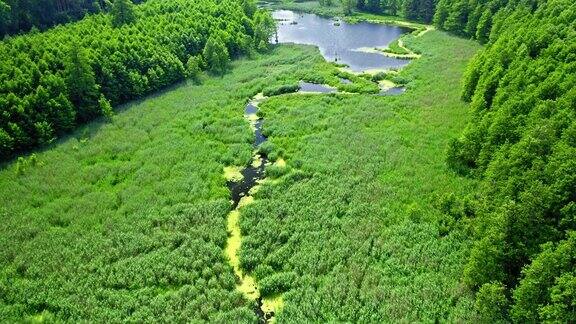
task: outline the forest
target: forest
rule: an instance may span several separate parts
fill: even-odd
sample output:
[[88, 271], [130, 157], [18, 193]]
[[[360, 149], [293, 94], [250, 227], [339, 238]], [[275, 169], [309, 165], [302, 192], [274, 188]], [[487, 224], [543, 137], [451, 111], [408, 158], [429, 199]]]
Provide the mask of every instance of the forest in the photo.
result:
[[[576, 323], [576, 3], [572, 0], [277, 0], [257, 3], [249, 0], [150, 0], [144, 1], [0, 0], [0, 113], [0, 298], [0, 322], [280, 322], [383, 322]], [[391, 57], [414, 53], [405, 67], [356, 73], [339, 62], [327, 62], [315, 45], [273, 44], [280, 24], [298, 24], [273, 18], [271, 11], [279, 8], [331, 18], [330, 25], [384, 23], [411, 29], [385, 47], [373, 49]], [[264, 177], [238, 206], [239, 268], [255, 281], [260, 298], [279, 301], [271, 318], [262, 315], [262, 299], [253, 300], [238, 287], [243, 283], [226, 252], [232, 234], [227, 222], [233, 209], [228, 171], [255, 164], [255, 153], [266, 158]], [[259, 97], [257, 115], [265, 143], [254, 147], [254, 126], [243, 115], [247, 102]], [[299, 92], [301, 81], [329, 86], [333, 93]], [[400, 95], [382, 95], [380, 86], [389, 82], [405, 89]]]
[[[113, 2], [106, 0], [2, 0], [0, 3], [0, 37], [23, 32], [27, 32], [33, 29], [40, 30], [44, 30], [55, 25], [77, 20], [82, 18], [89, 14], [92, 14], [109, 11], [112, 7]], [[143, 0], [134, 0], [135, 3], [143, 2]]]
[[495, 318], [511, 318], [516, 322], [535, 322], [539, 321], [570, 322], [575, 320], [576, 252], [575, 248], [576, 209], [576, 3], [565, 0], [553, 0], [507, 6], [493, 18], [489, 45], [474, 58], [469, 65], [464, 78], [463, 99], [470, 102], [474, 117], [461, 136], [451, 143], [447, 159], [454, 169], [482, 179], [476, 198], [474, 234], [476, 240], [462, 278], [466, 284], [478, 289], [489, 315]]

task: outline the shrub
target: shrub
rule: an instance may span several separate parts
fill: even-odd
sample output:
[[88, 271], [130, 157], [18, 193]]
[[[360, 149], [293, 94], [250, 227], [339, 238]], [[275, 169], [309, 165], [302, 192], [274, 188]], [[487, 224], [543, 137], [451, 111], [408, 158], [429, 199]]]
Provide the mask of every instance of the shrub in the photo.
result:
[[274, 274], [259, 281], [261, 296], [268, 296], [276, 294], [285, 292], [292, 288], [295, 284], [297, 276], [295, 272], [284, 272], [280, 273]]
[[482, 323], [506, 323], [508, 302], [505, 294], [506, 288], [499, 282], [493, 282], [482, 285], [476, 296], [476, 302], [475, 306]]

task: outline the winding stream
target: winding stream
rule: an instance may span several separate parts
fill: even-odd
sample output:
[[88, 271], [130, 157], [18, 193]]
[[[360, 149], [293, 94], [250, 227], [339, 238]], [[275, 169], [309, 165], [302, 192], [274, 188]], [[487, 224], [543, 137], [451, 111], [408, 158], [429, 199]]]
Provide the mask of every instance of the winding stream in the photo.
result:
[[[277, 38], [278, 42], [289, 42], [317, 45], [326, 59], [346, 63], [353, 71], [363, 71], [371, 69], [384, 69], [397, 68], [407, 64], [409, 60], [386, 56], [381, 53], [361, 50], [362, 47], [383, 47], [407, 32], [408, 28], [371, 23], [349, 24], [339, 21], [336, 25], [333, 20], [309, 14], [297, 14], [290, 11], [282, 10], [274, 12], [274, 17], [280, 21]], [[227, 220], [227, 228], [229, 235], [225, 252], [238, 280], [237, 288], [248, 299], [254, 301], [254, 310], [261, 324], [275, 321], [275, 314], [282, 310], [283, 304], [282, 295], [265, 298], [261, 296], [254, 278], [242, 271], [239, 256], [242, 239], [240, 224], [241, 209], [254, 201], [253, 195], [258, 189], [260, 182], [265, 178], [265, 167], [271, 163], [266, 156], [259, 152], [259, 146], [268, 139], [262, 134], [263, 118], [258, 117], [258, 105], [267, 98], [260, 93], [250, 100], [245, 107], [244, 116], [249, 122], [254, 132], [253, 153], [253, 162], [247, 167], [225, 167], [224, 172], [231, 195], [233, 209], [229, 214]], [[323, 94], [337, 92], [337, 89], [323, 85], [300, 81], [299, 92], [304, 94], [309, 93]], [[399, 87], [390, 81], [384, 80], [379, 82], [382, 90], [379, 95], [398, 95], [404, 92], [405, 88]], [[286, 166], [284, 160], [280, 159], [274, 163], [280, 167]], [[341, 78], [340, 82], [346, 84], [351, 83], [351, 80]]]
[[254, 310], [260, 322], [264, 323], [272, 321], [275, 313], [281, 309], [283, 304], [282, 297], [280, 296], [273, 298], [263, 298], [260, 294], [254, 278], [242, 271], [238, 254], [241, 244], [242, 239], [239, 221], [241, 208], [253, 202], [253, 197], [251, 196], [257, 188], [259, 181], [263, 179], [265, 174], [265, 166], [269, 163], [266, 156], [258, 152], [258, 147], [268, 139], [262, 133], [262, 127], [263, 119], [257, 116], [258, 108], [258, 104], [266, 98], [261, 94], [258, 94], [247, 104], [244, 112], [244, 116], [250, 123], [255, 135], [253, 145], [253, 160], [252, 164], [242, 169], [231, 169], [225, 170], [228, 180], [227, 184], [231, 192], [233, 209], [229, 214], [227, 220], [227, 229], [230, 234], [227, 241], [226, 254], [230, 262], [239, 281], [237, 288], [240, 291], [250, 300], [255, 301]]

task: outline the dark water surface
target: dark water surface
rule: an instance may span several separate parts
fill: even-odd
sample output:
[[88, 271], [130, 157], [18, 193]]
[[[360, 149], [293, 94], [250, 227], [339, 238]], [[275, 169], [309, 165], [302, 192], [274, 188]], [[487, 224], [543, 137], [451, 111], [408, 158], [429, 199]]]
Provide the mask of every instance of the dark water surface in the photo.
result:
[[[266, 157], [259, 153], [259, 157], [263, 161], [257, 166], [250, 165], [241, 170], [241, 174], [243, 175], [243, 179], [238, 182], [228, 181], [228, 186], [231, 192], [233, 204], [233, 208], [237, 207], [239, 202], [244, 196], [248, 196], [250, 189], [256, 185], [258, 180], [263, 179], [265, 174], [265, 166], [268, 161]], [[262, 128], [263, 118], [258, 118], [255, 123], [255, 136], [253, 144], [253, 148], [256, 149], [268, 139], [262, 134]], [[259, 109], [250, 101], [245, 108], [245, 116], [248, 117], [252, 115], [256, 115]]]
[[335, 88], [333, 88], [320, 84], [318, 84], [302, 81], [299, 82], [299, 87], [300, 87], [299, 91], [306, 92], [328, 93], [333, 93], [337, 91]]
[[406, 90], [406, 88], [402, 87], [393, 87], [391, 88], [386, 90], [379, 93], [381, 95], [391, 96], [403, 94]]
[[399, 68], [409, 63], [408, 60], [387, 57], [381, 54], [361, 52], [357, 49], [364, 48], [385, 47], [403, 34], [412, 31], [408, 28], [364, 22], [350, 24], [339, 20], [337, 24], [333, 19], [326, 18], [311, 14], [299, 13], [286, 10], [273, 11], [273, 16], [278, 22], [278, 33], [277, 38], [279, 43], [292, 43], [314, 45], [318, 46], [321, 53], [327, 61], [333, 61], [346, 64], [353, 70], [359, 72], [371, 69]]

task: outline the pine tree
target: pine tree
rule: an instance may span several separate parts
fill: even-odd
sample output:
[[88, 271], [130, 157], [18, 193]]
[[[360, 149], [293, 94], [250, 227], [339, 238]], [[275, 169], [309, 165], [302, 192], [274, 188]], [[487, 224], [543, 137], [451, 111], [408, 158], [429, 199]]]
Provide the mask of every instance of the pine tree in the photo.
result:
[[409, 19], [414, 20], [418, 19], [418, 0], [405, 0], [403, 3], [403, 8], [402, 8], [404, 16]]
[[371, 12], [380, 12], [381, 10], [380, 4], [380, 0], [367, 0], [367, 10]]
[[112, 107], [110, 103], [107, 99], [102, 93], [98, 101], [98, 105], [101, 113], [107, 120], [111, 121], [114, 115], [114, 112]]
[[127, 24], [133, 23], [135, 20], [134, 6], [130, 0], [115, 0], [113, 4], [111, 12], [112, 14], [112, 21], [114, 26], [117, 27]]
[[353, 9], [355, 5], [354, 0], [342, 0], [342, 6], [343, 14], [345, 15], [349, 15], [352, 13], [352, 9]]
[[421, 0], [420, 2], [419, 15], [419, 19], [425, 22], [426, 23], [431, 23], [433, 19], [435, 11], [435, 0]]
[[444, 24], [444, 28], [449, 31], [451, 31], [457, 34], [465, 34], [464, 30], [465, 30], [467, 20], [469, 12], [469, 9], [467, 5], [466, 1], [459, 0], [453, 4], [450, 12]]
[[198, 83], [200, 80], [200, 75], [202, 71], [201, 66], [202, 68], [202, 58], [199, 56], [190, 56], [188, 60], [187, 59], [186, 72], [187, 77], [191, 78], [194, 82]]
[[204, 48], [203, 52], [203, 56], [209, 68], [213, 72], [223, 74], [226, 70], [229, 60], [230, 60], [228, 51], [225, 45], [219, 37], [214, 36], [210, 36]]
[[477, 40], [481, 43], [486, 43], [488, 40], [490, 32], [491, 26], [491, 20], [492, 14], [491, 10], [489, 8], [485, 9], [480, 18], [477, 26], [475, 36]]
[[11, 7], [4, 2], [4, 1], [0, 0], [0, 35], [3, 35], [8, 27], [10, 23], [9, 18], [10, 20], [10, 15]]
[[95, 81], [94, 73], [88, 61], [87, 55], [83, 49], [76, 44], [72, 44], [66, 64], [66, 81], [70, 100], [78, 109], [78, 119], [82, 121], [87, 121], [94, 117], [99, 115], [97, 102], [98, 98], [98, 88]]

